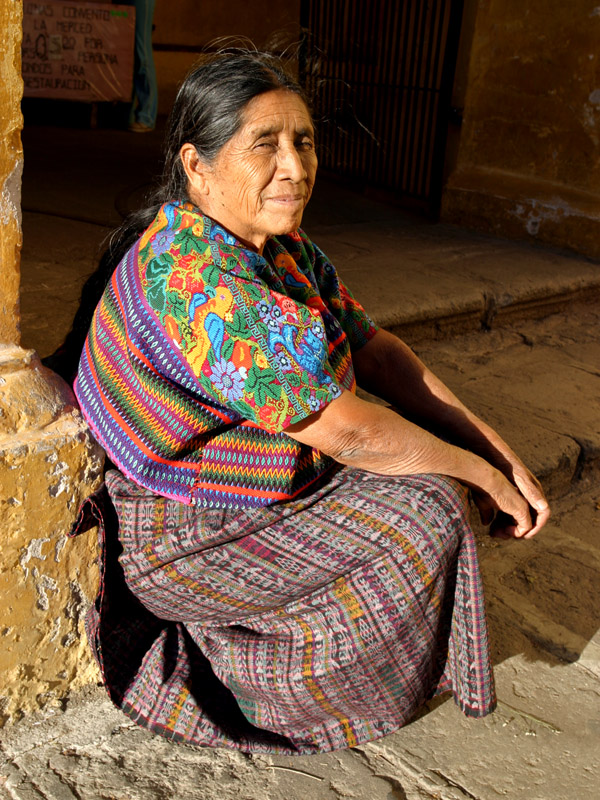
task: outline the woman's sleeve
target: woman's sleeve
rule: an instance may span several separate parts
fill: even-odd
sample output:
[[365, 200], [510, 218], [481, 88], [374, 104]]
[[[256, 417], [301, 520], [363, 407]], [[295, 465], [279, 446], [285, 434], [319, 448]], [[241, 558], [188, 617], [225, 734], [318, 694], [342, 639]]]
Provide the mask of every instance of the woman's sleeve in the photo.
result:
[[155, 308], [166, 331], [197, 380], [202, 393], [218, 404], [234, 411], [269, 432], [276, 433], [318, 411], [342, 393], [328, 359], [328, 344], [322, 319], [318, 312], [281, 294], [272, 291], [262, 282], [249, 280], [209, 264], [196, 270], [194, 285], [179, 285], [177, 275], [173, 272], [166, 278], [161, 309]]
[[325, 254], [312, 242], [311, 246], [314, 251], [314, 272], [320, 296], [331, 313], [335, 316], [348, 338], [352, 351], [357, 351], [367, 343], [373, 336], [377, 332], [378, 328], [338, 275], [337, 271]]

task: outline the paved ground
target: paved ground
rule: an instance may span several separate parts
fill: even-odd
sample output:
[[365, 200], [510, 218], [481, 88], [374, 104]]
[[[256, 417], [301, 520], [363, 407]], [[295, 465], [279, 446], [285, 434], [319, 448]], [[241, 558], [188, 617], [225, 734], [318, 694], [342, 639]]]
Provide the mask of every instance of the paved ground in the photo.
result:
[[[414, 723], [377, 743], [335, 754], [298, 758], [255, 757], [170, 744], [137, 728], [109, 704], [98, 686], [65, 701], [64, 707], [30, 717], [0, 732], [0, 795], [15, 800], [184, 800], [265, 800], [352, 798], [375, 800], [498, 800], [593, 800], [600, 794], [600, 541], [600, 490], [598, 479], [600, 444], [600, 266], [568, 255], [478, 236], [453, 227], [431, 225], [323, 183], [304, 225], [334, 260], [376, 320], [403, 332], [418, 352], [467, 402], [492, 422], [540, 475], [553, 499], [553, 517], [546, 531], [533, 542], [497, 543], [478, 530], [500, 704], [497, 711], [482, 721], [466, 721], [450, 701], [432, 703]], [[129, 207], [142, 192], [158, 140], [116, 132], [102, 139], [98, 131], [64, 131], [58, 139], [51, 129], [30, 129], [25, 136], [26, 154], [23, 279], [23, 344], [48, 355], [60, 341], [97, 248], [120, 207]]]

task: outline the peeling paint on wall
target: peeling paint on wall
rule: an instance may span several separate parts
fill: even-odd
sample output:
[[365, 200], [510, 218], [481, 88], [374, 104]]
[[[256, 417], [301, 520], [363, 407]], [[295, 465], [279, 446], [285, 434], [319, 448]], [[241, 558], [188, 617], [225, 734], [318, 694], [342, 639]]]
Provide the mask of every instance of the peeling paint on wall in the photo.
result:
[[584, 126], [591, 140], [595, 146], [600, 145], [600, 137], [597, 131], [597, 122], [596, 118], [597, 110], [594, 106], [588, 104], [584, 104], [583, 109], [583, 114]]
[[[3, 487], [2, 507], [4, 531], [3, 558], [0, 568], [1, 602], [3, 609], [2, 647], [0, 651], [1, 692], [8, 698], [0, 715], [0, 725], [17, 717], [21, 712], [35, 709], [96, 678], [97, 669], [91, 660], [84, 634], [84, 615], [95, 593], [97, 577], [95, 536], [70, 542], [67, 535], [80, 502], [98, 485], [102, 467], [102, 453], [91, 437], [79, 413], [71, 408], [70, 395], [51, 383], [45, 385], [47, 395], [41, 408], [29, 403], [31, 383], [40, 392], [41, 380], [47, 373], [37, 367], [38, 361], [23, 357], [13, 365], [13, 373], [3, 365], [13, 356], [8, 352], [4, 363], [0, 347], [0, 366], [7, 381], [0, 399], [8, 411], [6, 425], [0, 431], [0, 481]], [[19, 412], [28, 407], [29, 425]]]
[[69, 477], [62, 475], [58, 481], [58, 482], [48, 486], [48, 494], [52, 497], [57, 497], [64, 492], [66, 492], [69, 490], [71, 483]]
[[585, 124], [590, 136], [590, 137], [596, 146], [600, 145], [600, 138], [597, 121], [597, 116], [600, 112], [600, 89], [596, 89], [591, 92], [588, 98], [590, 104], [584, 104], [584, 112]]
[[508, 212], [511, 216], [516, 217], [522, 221], [526, 232], [531, 236], [537, 236], [545, 222], [556, 223], [571, 217], [584, 217], [582, 211], [572, 206], [561, 197], [554, 197], [542, 203], [534, 198], [527, 198], [522, 203], [517, 203], [513, 210]]
[[45, 574], [40, 574], [38, 568], [34, 566], [33, 571], [33, 576], [35, 580], [35, 587], [37, 595], [37, 608], [44, 611], [48, 611], [50, 607], [50, 600], [48, 595], [48, 591], [54, 592], [58, 592], [58, 584], [55, 579]]
[[35, 539], [34, 537], [24, 549], [22, 554], [19, 559], [19, 563], [25, 575], [26, 580], [29, 576], [29, 569], [27, 565], [32, 558], [35, 558], [43, 561], [47, 558], [42, 552], [43, 545], [48, 542], [50, 542], [50, 538], [43, 538]]
[[66, 544], [68, 540], [67, 535], [60, 535], [55, 544], [55, 553], [54, 560], [56, 563], [60, 563], [60, 558], [62, 551]]
[[70, 596], [65, 608], [65, 614], [67, 618], [77, 623], [83, 620], [89, 606], [89, 603], [86, 598], [85, 593], [77, 580], [71, 580], [69, 583], [69, 592]]
[[53, 620], [53, 626], [50, 633], [49, 638], [49, 642], [55, 642], [60, 634], [61, 626], [61, 621], [60, 617]]
[[12, 171], [4, 181], [0, 195], [0, 224], [7, 225], [12, 221], [16, 221], [20, 231], [22, 225], [21, 202], [21, 186], [23, 166], [23, 159], [19, 158]]

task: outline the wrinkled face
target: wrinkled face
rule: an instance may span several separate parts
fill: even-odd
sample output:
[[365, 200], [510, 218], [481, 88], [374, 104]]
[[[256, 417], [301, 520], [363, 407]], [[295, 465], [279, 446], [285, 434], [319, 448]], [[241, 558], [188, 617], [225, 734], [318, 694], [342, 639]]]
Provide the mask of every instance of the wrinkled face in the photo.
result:
[[258, 96], [251, 100], [245, 108], [240, 129], [223, 147], [210, 167], [198, 162], [195, 167], [186, 168], [189, 181], [190, 196], [203, 212], [217, 221], [244, 243], [261, 253], [268, 236], [293, 232], [300, 224], [303, 212], [312, 192], [317, 166], [314, 142], [314, 131], [310, 115], [303, 101], [295, 94], [286, 90], [276, 90]]

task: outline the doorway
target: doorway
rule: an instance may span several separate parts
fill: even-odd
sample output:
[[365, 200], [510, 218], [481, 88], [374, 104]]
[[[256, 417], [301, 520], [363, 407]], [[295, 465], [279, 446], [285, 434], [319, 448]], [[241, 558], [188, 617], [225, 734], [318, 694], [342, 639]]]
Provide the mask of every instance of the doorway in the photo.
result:
[[312, 101], [319, 132], [318, 148], [321, 168], [350, 180], [359, 189], [379, 189], [401, 204], [435, 217], [439, 211], [446, 139], [464, 0], [302, 0], [301, 21], [304, 34], [300, 63], [301, 79]]

